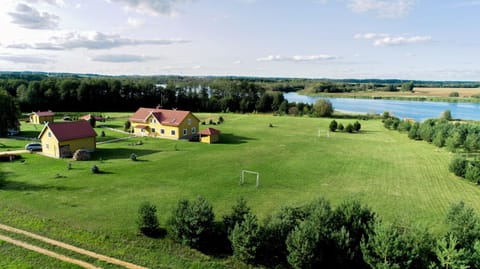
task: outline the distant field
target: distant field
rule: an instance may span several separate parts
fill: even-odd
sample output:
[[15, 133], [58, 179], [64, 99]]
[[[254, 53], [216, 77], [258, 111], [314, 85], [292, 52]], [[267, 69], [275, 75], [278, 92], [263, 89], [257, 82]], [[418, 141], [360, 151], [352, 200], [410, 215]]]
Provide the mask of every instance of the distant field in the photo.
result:
[[470, 97], [475, 94], [480, 94], [480, 88], [423, 88], [415, 87], [414, 90], [414, 95], [428, 96], [437, 97], [448, 97], [450, 93], [454, 92], [458, 92], [459, 93], [459, 97]]
[[[480, 212], [480, 187], [456, 177], [447, 171], [451, 153], [423, 142], [409, 140], [405, 134], [386, 130], [378, 120], [360, 121], [363, 130], [358, 134], [338, 133], [326, 133], [331, 119], [304, 118], [256, 115], [223, 114], [225, 124], [203, 127], [214, 127], [222, 130], [221, 143], [212, 145], [180, 141], [140, 138], [100, 145], [93, 161], [72, 163], [73, 170], [67, 170], [68, 160], [53, 159], [34, 154], [24, 154], [25, 162], [1, 163], [0, 168], [8, 183], [0, 191], [2, 201], [0, 220], [9, 224], [37, 232], [110, 255], [151, 267], [190, 267], [194, 264], [201, 264], [211, 268], [239, 267], [230, 260], [215, 260], [181, 247], [166, 240], [152, 240], [137, 236], [135, 221], [137, 209], [141, 201], [150, 201], [157, 205], [161, 223], [163, 227], [172, 209], [180, 198], [194, 199], [201, 194], [213, 204], [217, 220], [228, 211], [238, 197], [244, 197], [261, 220], [284, 205], [301, 205], [321, 196], [331, 200], [334, 205], [346, 199], [357, 199], [371, 207], [385, 220], [406, 219], [427, 225], [438, 232], [444, 229], [443, 221], [449, 204], [462, 200]], [[256, 190], [253, 177], [247, 179], [247, 184], [239, 186], [240, 172], [243, 168], [260, 172], [260, 187]], [[115, 118], [105, 125], [121, 127], [128, 114], [114, 114]], [[25, 142], [7, 139], [0, 139], [5, 148], [10, 149], [23, 146]], [[98, 165], [103, 174], [92, 175], [89, 168], [94, 164]], [[197, 114], [201, 119], [218, 118], [215, 114]], [[134, 152], [140, 161], [134, 163], [128, 157]], [[354, 120], [337, 120], [345, 125]], [[106, 136], [117, 137], [121, 134], [111, 135], [107, 129]], [[143, 145], [132, 145], [141, 140]]]
[[429, 88], [415, 87], [413, 93], [399, 91], [395, 92], [377, 91], [362, 91], [358, 92], [336, 93], [317, 93], [313, 95], [319, 95], [335, 97], [335, 96], [342, 97], [362, 97], [369, 98], [373, 97], [408, 98], [417, 98], [421, 97], [434, 98], [448, 98], [450, 93], [455, 92], [459, 92], [459, 98], [469, 98], [475, 94], [480, 94], [480, 88]]

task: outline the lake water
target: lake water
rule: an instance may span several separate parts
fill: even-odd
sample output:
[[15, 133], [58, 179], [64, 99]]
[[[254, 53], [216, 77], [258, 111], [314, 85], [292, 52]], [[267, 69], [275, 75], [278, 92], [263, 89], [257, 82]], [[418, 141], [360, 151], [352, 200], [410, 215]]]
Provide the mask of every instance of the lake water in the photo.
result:
[[[388, 111], [398, 118], [412, 118], [417, 121], [421, 121], [428, 118], [437, 118], [446, 110], [450, 110], [453, 118], [459, 119], [480, 120], [480, 103], [449, 102], [412, 101], [396, 100], [372, 99], [337, 98], [324, 98], [330, 100], [335, 110], [365, 113], [370, 113], [381, 114], [386, 111]], [[312, 104], [317, 100], [325, 97], [315, 97], [300, 95], [294, 92], [283, 94], [289, 102], [300, 102]]]

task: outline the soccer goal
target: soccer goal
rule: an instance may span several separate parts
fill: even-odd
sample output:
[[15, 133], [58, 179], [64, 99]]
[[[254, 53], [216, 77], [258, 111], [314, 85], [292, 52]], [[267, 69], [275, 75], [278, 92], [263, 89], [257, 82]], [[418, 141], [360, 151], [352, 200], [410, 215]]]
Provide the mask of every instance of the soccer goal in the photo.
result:
[[245, 174], [249, 174], [256, 175], [256, 186], [258, 189], [259, 185], [259, 172], [252, 171], [246, 170], [242, 170], [241, 173], [240, 181], [240, 185], [243, 185], [245, 182]]

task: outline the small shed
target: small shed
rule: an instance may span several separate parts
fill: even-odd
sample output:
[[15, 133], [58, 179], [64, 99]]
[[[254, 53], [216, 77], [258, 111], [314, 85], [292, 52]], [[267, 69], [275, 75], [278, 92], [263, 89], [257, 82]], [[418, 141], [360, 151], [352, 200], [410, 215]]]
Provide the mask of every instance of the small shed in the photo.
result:
[[37, 124], [43, 124], [48, 122], [52, 123], [54, 120], [54, 118], [55, 114], [51, 111], [40, 111], [36, 112], [32, 112], [30, 115], [30, 123]]
[[200, 138], [200, 142], [207, 143], [212, 144], [210, 143], [215, 143], [219, 141], [220, 131], [216, 129], [212, 128], [208, 128], [199, 132]]

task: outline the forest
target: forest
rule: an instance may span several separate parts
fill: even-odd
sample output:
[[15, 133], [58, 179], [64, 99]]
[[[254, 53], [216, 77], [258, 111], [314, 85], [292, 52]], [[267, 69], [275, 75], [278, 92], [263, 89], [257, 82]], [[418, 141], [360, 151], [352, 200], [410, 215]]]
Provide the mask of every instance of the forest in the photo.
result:
[[0, 88], [5, 90], [14, 97], [23, 112], [43, 110], [66, 111], [132, 111], [141, 106], [148, 107], [160, 106], [168, 109], [173, 108], [198, 112], [275, 112], [280, 111], [286, 113], [289, 108], [288, 104], [281, 93], [303, 90], [313, 93], [322, 92], [349, 92], [375, 90], [386, 91], [411, 91], [414, 87], [480, 87], [480, 82], [443, 82], [366, 79], [362, 80], [348, 79], [343, 80], [287, 78], [227, 77], [152, 76], [108, 76], [55, 73], [3, 72], [0, 75]]

